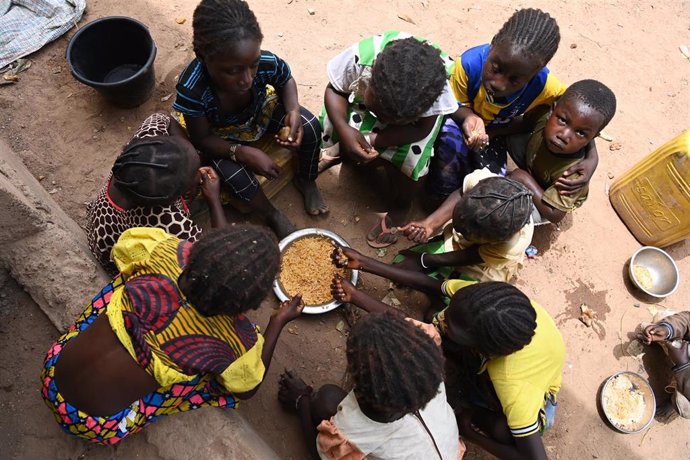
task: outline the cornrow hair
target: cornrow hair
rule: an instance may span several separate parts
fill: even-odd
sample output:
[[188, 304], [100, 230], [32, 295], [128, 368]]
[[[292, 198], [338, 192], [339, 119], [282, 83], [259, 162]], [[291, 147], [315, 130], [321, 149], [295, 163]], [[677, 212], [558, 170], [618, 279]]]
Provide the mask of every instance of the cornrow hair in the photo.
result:
[[388, 311], [380, 313], [373, 313], [365, 316], [357, 322], [347, 340], [346, 353], [348, 364], [348, 371], [353, 381], [355, 394], [360, 405], [383, 415], [404, 415], [424, 408], [429, 401], [434, 398], [443, 379], [444, 360], [441, 350], [427, 334], [407, 321], [397, 312]]
[[520, 350], [531, 341], [536, 329], [536, 312], [525, 294], [515, 287], [507, 283], [494, 281], [474, 284], [458, 290], [453, 296], [446, 312], [446, 321], [461, 324], [461, 318], [471, 318], [470, 324], [463, 324], [463, 328], [473, 339], [476, 349], [486, 357], [505, 356]]
[[221, 314], [235, 315], [257, 308], [269, 292], [279, 269], [280, 261], [280, 254], [277, 243], [271, 233], [266, 228], [250, 225], [237, 225], [235, 226], [203, 232], [202, 237], [191, 248], [187, 265], [180, 276], [180, 285], [186, 297], [199, 312], [206, 316]]
[[246, 39], [250, 39], [262, 42], [263, 36], [258, 21], [246, 2], [241, 0], [202, 0], [195, 10], [193, 17], [193, 47], [197, 57], [212, 58], [228, 51], [233, 44]]
[[532, 209], [532, 193], [522, 184], [514, 180], [502, 177], [490, 177], [480, 181], [469, 191], [463, 195], [453, 211], [453, 227], [467, 238], [479, 237], [490, 242], [498, 242], [507, 240], [524, 226], [530, 220]]
[[516, 11], [493, 38], [491, 44], [496, 45], [505, 44], [510, 46], [514, 53], [518, 53], [537, 60], [542, 68], [548, 63], [557, 51], [560, 40], [560, 34], [558, 25], [555, 19], [542, 10], [529, 8]]
[[416, 120], [424, 111], [428, 110], [443, 91], [447, 78], [447, 74], [439, 50], [428, 43], [410, 37], [391, 42], [376, 58], [372, 69], [371, 82], [374, 93], [386, 115], [395, 120]]
[[603, 125], [598, 129], [600, 130], [607, 126], [615, 114], [616, 110], [616, 98], [614, 93], [604, 84], [596, 80], [590, 79], [586, 79], [574, 83], [568, 87], [559, 100], [563, 101], [574, 98], [601, 114], [604, 118]]
[[112, 168], [112, 183], [119, 190], [136, 206], [147, 206], [166, 205], [171, 203], [185, 192], [189, 186], [191, 176], [189, 155], [178, 140], [170, 136], [152, 136], [133, 140], [126, 146], [116, 160]]

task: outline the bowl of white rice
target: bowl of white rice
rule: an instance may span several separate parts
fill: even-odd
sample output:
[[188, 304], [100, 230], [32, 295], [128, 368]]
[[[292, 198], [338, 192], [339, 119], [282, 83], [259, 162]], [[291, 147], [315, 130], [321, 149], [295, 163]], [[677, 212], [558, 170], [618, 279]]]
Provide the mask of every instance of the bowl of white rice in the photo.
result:
[[624, 371], [613, 375], [606, 380], [602, 388], [600, 401], [603, 412], [608, 421], [616, 430], [627, 434], [638, 433], [644, 430], [652, 423], [656, 410], [656, 402], [651, 386], [645, 378], [634, 372]]

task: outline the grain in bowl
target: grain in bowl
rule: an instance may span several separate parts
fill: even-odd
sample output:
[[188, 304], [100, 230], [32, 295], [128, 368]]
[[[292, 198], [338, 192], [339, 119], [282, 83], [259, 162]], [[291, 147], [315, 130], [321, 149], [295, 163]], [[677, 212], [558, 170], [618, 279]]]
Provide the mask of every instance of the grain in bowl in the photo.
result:
[[291, 297], [301, 292], [305, 305], [322, 305], [333, 300], [330, 289], [333, 274], [337, 273], [346, 279], [350, 279], [350, 270], [337, 268], [333, 263], [331, 257], [334, 247], [332, 240], [326, 237], [318, 235], [309, 235], [298, 239], [291, 243], [283, 250], [279, 282], [286, 294]]

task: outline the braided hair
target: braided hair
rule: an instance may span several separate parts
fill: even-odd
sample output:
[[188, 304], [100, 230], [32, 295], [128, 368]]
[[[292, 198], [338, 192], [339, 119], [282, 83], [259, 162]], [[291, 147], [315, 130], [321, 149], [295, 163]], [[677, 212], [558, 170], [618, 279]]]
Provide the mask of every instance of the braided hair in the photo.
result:
[[603, 123], [599, 130], [603, 129], [610, 121], [614, 116], [616, 109], [616, 98], [613, 92], [605, 85], [597, 80], [588, 79], [576, 82], [569, 86], [563, 95], [560, 100], [563, 101], [573, 98], [579, 101], [602, 115], [604, 119]]
[[479, 238], [488, 242], [498, 242], [507, 240], [524, 226], [529, 221], [532, 210], [532, 194], [525, 186], [514, 180], [502, 177], [490, 177], [480, 181], [469, 191], [463, 195], [453, 211], [453, 223], [454, 229], [468, 239]]
[[183, 194], [189, 187], [192, 175], [190, 158], [181, 141], [171, 136], [151, 136], [143, 138], [136, 139], [126, 146], [115, 162], [112, 168], [112, 184], [125, 195], [134, 206], [153, 206], [169, 204]]
[[385, 115], [394, 120], [406, 120], [415, 121], [424, 111], [428, 110], [443, 91], [447, 78], [447, 73], [438, 49], [434, 48], [431, 44], [410, 37], [391, 42], [376, 58], [372, 70], [371, 85]]
[[193, 47], [196, 55], [211, 58], [223, 54], [235, 43], [243, 40], [250, 39], [262, 42], [263, 36], [258, 21], [246, 2], [242, 0], [202, 0], [195, 10], [193, 17]]
[[270, 290], [279, 269], [280, 255], [278, 247], [271, 233], [263, 227], [248, 225], [238, 225], [204, 232], [201, 239], [192, 245], [189, 255], [188, 263], [180, 277], [180, 286], [187, 298], [202, 315], [209, 316], [220, 314], [236, 315], [252, 309], [257, 309]]
[[549, 62], [556, 52], [560, 41], [560, 34], [558, 25], [555, 19], [548, 14], [538, 9], [529, 8], [516, 11], [493, 38], [491, 44], [496, 45], [504, 44], [509, 45], [514, 52], [536, 60], [542, 68]]
[[462, 318], [469, 318], [469, 324], [461, 324], [462, 329], [471, 336], [476, 349], [486, 357], [505, 356], [518, 351], [530, 342], [536, 330], [536, 312], [527, 296], [515, 287], [507, 283], [494, 281], [474, 284], [458, 290], [453, 296], [449, 307], [446, 311], [446, 321], [458, 324], [462, 323]]
[[425, 407], [428, 402], [436, 396], [440, 384], [443, 380], [443, 372], [444, 362], [441, 350], [427, 334], [407, 321], [397, 312], [387, 311], [367, 315], [358, 321], [347, 340], [346, 353], [348, 364], [348, 371], [353, 380], [355, 394], [360, 405], [377, 413], [391, 416], [412, 413]]

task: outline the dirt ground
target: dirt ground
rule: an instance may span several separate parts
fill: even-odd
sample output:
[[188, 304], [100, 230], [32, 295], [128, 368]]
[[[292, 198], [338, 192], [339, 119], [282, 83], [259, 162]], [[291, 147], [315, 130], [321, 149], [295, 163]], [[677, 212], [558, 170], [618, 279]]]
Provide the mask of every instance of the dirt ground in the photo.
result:
[[[289, 61], [299, 86], [301, 104], [318, 112], [326, 83], [325, 66], [328, 59], [360, 38], [390, 29], [400, 29], [432, 39], [453, 56], [471, 46], [487, 42], [516, 8], [538, 7], [550, 12], [559, 21], [562, 37], [560, 48], [549, 66], [566, 84], [583, 78], [597, 78], [611, 87], [618, 97], [618, 112], [606, 131], [622, 148], [613, 151], [608, 142], [598, 139], [600, 161], [586, 205], [559, 226], [539, 227], [533, 242], [540, 254], [527, 262], [516, 284], [553, 314], [564, 336], [568, 351], [556, 427], [543, 438], [550, 457], [566, 459], [660, 458], [688, 458], [687, 420], [653, 424], [645, 434], [623, 436], [608, 428], [597, 412], [597, 390], [606, 377], [623, 369], [642, 372], [664, 366], [663, 357], [650, 351], [642, 362], [626, 354], [630, 333], [640, 321], [649, 321], [654, 308], [686, 309], [690, 293], [690, 241], [684, 241], [667, 248], [679, 265], [682, 280], [679, 290], [660, 304], [638, 295], [625, 276], [629, 256], [640, 246], [613, 211], [606, 193], [611, 182], [649, 152], [687, 128], [690, 114], [690, 62], [679, 53], [679, 45], [690, 44], [690, 1], [659, 2], [636, 0], [604, 1], [538, 1], [526, 2], [434, 0], [380, 0], [376, 2], [315, 0], [253, 0], [249, 3], [257, 15], [265, 35], [264, 46]], [[31, 56], [33, 64], [17, 84], [0, 88], [0, 133], [71, 216], [83, 225], [86, 202], [96, 194], [120, 148], [144, 118], [154, 110], [170, 110], [176, 75], [191, 58], [191, 15], [197, 0], [111, 2], [91, 0], [82, 24], [102, 16], [125, 14], [147, 23], [158, 46], [156, 64], [157, 86], [153, 97], [139, 108], [127, 110], [110, 107], [95, 91], [74, 81], [65, 62], [65, 46], [75, 30]], [[38, 397], [37, 377], [44, 352], [57, 334], [33, 303], [11, 281], [1, 282], [0, 339], [2, 373], [0, 399], [3, 454], [13, 458], [155, 458], [155, 450], [141, 435], [127, 441], [118, 449], [89, 448], [62, 435]], [[276, 397], [278, 374], [286, 367], [294, 368], [311, 384], [343, 381], [345, 336], [335, 328], [343, 318], [342, 311], [298, 319], [283, 335], [270, 370], [259, 394], [239, 409], [278, 454], [287, 459], [306, 458], [296, 418], [279, 407]], [[300, 227], [325, 227], [342, 235], [353, 246], [373, 256], [363, 237], [384, 207], [380, 192], [348, 167], [334, 168], [318, 179], [332, 212], [328, 218], [311, 218], [303, 214], [300, 197], [290, 185], [275, 200]], [[420, 317], [425, 299], [403, 288], [395, 291], [410, 314]], [[365, 274], [361, 286], [381, 299], [389, 283]], [[577, 320], [582, 302], [598, 312], [596, 328], [587, 328]], [[253, 317], [264, 326], [276, 299], [270, 297]], [[649, 378], [662, 396], [664, 376], [655, 370]], [[406, 244], [400, 242], [383, 257], [387, 261]], [[489, 458], [472, 447], [466, 458]], [[179, 25], [175, 18], [188, 19]]]

